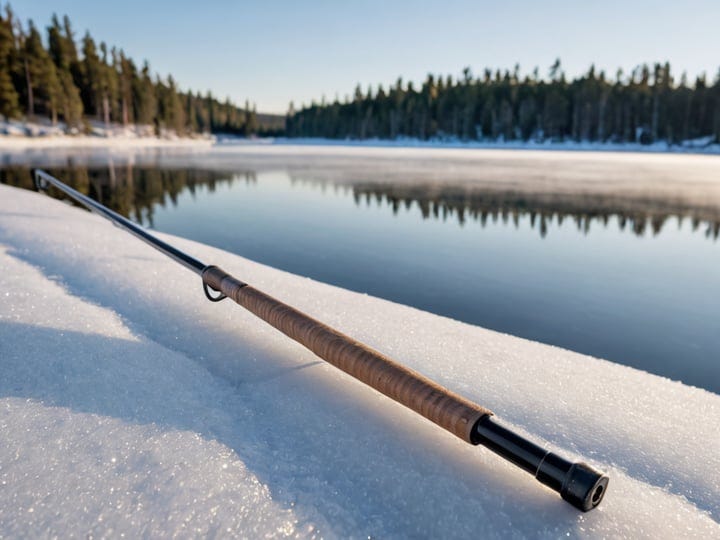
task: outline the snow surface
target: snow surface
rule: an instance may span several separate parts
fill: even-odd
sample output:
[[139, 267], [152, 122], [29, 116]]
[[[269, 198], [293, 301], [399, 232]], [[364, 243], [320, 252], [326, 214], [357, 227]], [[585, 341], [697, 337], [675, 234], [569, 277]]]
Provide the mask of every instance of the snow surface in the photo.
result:
[[605, 469], [611, 477], [608, 494], [598, 509], [583, 515], [521, 471], [486, 450], [466, 444], [330, 366], [229, 301], [214, 305], [203, 298], [199, 278], [103, 219], [43, 195], [0, 185], [0, 537], [104, 536], [383, 537], [519, 537], [716, 538], [720, 536], [720, 396], [616, 364], [491, 331], [279, 271], [216, 249], [167, 235], [159, 235], [202, 260], [216, 265], [367, 343], [495, 411], [507, 423], [550, 448]]
[[113, 123], [106, 125], [93, 119], [88, 122], [89, 135], [81, 134], [74, 128], [69, 134], [65, 123], [59, 122], [54, 125], [48, 121], [28, 122], [12, 120], [8, 121], [0, 120], [0, 149], [51, 148], [74, 148], [81, 147], [104, 148], [122, 147], [126, 148], [139, 147], [188, 147], [207, 146], [215, 142], [215, 137], [203, 134], [198, 134], [191, 137], [179, 137], [174, 131], [163, 129], [160, 137], [156, 137], [154, 127], [150, 125], [133, 124], [126, 126]]
[[712, 135], [684, 141], [676, 145], [661, 141], [650, 144], [565, 140], [504, 140], [503, 136], [496, 139], [464, 140], [455, 136], [440, 136], [427, 140], [410, 137], [399, 137], [395, 139], [337, 139], [315, 138], [244, 138], [227, 135], [217, 135], [197, 134], [192, 137], [180, 137], [172, 130], [163, 129], [159, 138], [155, 136], [155, 129], [152, 125], [132, 124], [126, 126], [118, 123], [107, 124], [94, 120], [87, 120], [90, 135], [80, 134], [76, 128], [69, 130], [63, 122], [53, 124], [47, 119], [40, 119], [32, 122], [0, 119], [0, 147], [19, 148], [31, 147], [44, 148], [142, 146], [146, 147], [189, 146], [218, 142], [224, 145], [254, 145], [329, 146], [379, 148], [497, 149], [651, 153], [720, 154], [720, 142]]

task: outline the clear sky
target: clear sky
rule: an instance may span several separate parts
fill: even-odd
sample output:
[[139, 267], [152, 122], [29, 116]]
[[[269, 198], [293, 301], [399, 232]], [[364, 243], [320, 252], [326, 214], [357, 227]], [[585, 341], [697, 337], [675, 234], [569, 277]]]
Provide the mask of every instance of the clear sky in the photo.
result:
[[720, 0], [651, 1], [615, 0], [437, 0], [433, 2], [400, 0], [309, 1], [151, 0], [16, 0], [10, 4], [23, 20], [31, 18], [44, 29], [53, 12], [70, 15], [78, 40], [88, 29], [96, 40], [123, 48], [138, 63], [147, 58], [155, 72], [173, 75], [183, 89], [208, 91], [241, 103], [247, 99], [256, 103], [259, 111], [284, 113], [291, 99], [297, 104], [351, 94], [356, 84], [389, 85], [400, 75], [406, 80], [420, 81], [429, 73], [458, 75], [466, 65], [479, 75], [486, 66], [512, 69], [517, 62], [525, 73], [538, 66], [543, 76], [557, 56], [569, 77], [585, 71], [593, 62], [613, 76], [619, 66], [628, 72], [641, 62], [669, 61], [676, 76], [685, 70], [691, 78], [704, 71], [713, 80], [720, 66]]

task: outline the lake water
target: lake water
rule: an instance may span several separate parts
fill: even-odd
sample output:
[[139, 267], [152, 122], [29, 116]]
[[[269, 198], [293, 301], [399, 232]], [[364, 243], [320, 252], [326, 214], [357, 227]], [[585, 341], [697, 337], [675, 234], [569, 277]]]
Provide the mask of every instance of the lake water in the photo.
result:
[[[720, 393], [720, 244], [720, 210], [712, 190], [703, 191], [707, 166], [720, 168], [720, 161], [703, 161], [697, 170], [682, 162], [678, 165], [639, 161], [619, 156], [617, 169], [629, 175], [625, 180], [614, 173], [611, 155], [596, 166], [579, 158], [529, 157], [511, 167], [502, 162], [520, 159], [511, 152], [478, 162], [447, 154], [430, 164], [424, 154], [388, 153], [340, 156], [289, 151], [266, 154], [225, 150], [202, 154], [151, 153], [123, 155], [48, 153], [5, 157], [2, 181], [30, 188], [29, 166], [47, 166], [51, 173], [120, 212], [152, 228], [216, 246], [271, 266], [485, 327], [612, 360]], [[585, 177], [571, 189], [555, 168]], [[688, 171], [673, 184], [676, 171]], [[684, 194], [700, 189], [696, 200]], [[607, 167], [597, 179], [593, 173]]]

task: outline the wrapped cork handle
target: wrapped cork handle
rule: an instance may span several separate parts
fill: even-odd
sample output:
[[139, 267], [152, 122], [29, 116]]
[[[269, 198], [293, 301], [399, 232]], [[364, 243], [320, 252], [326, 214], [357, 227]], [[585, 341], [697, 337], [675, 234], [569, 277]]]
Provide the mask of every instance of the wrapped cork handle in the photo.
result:
[[396, 401], [411, 409], [467, 442], [474, 443], [473, 428], [480, 419], [493, 413], [489, 410], [474, 403], [441, 386], [417, 372], [401, 365], [379, 352], [324, 324], [294, 308], [236, 279], [218, 267], [210, 266], [204, 270], [202, 276], [203, 282], [213, 289], [220, 292], [302, 345], [324, 360]]
[[[490, 411], [443, 387], [417, 372], [401, 365], [390, 358], [375, 350], [235, 278], [216, 266], [207, 266], [201, 273], [206, 295], [213, 301], [228, 297], [334, 366], [416, 412], [470, 444], [482, 444], [535, 476], [538, 481], [560, 493], [563, 499], [582, 511], [587, 511], [597, 506], [604, 496], [608, 483], [608, 477], [584, 463], [574, 463], [539, 446], [495, 422]], [[207, 288], [218, 291], [218, 296], [212, 297]]]

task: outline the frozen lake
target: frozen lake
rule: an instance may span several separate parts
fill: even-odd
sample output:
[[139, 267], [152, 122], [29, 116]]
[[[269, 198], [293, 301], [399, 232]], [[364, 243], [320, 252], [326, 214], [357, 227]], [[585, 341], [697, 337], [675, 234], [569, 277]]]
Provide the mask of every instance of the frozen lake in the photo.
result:
[[2, 160], [2, 182], [30, 187], [30, 166], [41, 166], [78, 189], [147, 226], [215, 246], [274, 267], [481, 326], [615, 361], [720, 393], [719, 327], [720, 267], [720, 161], [719, 157], [505, 151], [223, 145], [198, 151], [89, 151], [64, 149], [7, 153]]

